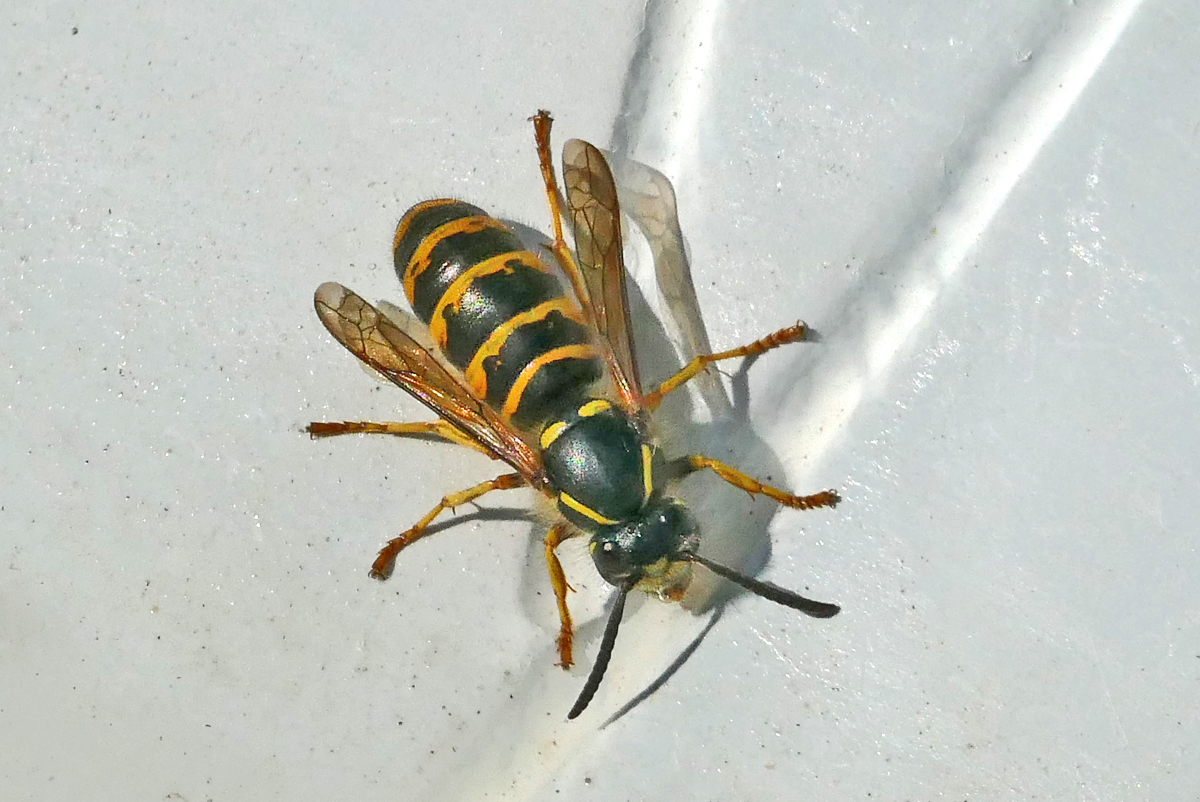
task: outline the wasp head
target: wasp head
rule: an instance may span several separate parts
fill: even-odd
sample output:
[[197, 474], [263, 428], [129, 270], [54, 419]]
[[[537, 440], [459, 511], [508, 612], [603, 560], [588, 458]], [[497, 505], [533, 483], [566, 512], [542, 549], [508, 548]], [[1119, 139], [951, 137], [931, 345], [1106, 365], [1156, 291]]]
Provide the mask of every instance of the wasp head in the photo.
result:
[[612, 585], [640, 588], [672, 600], [681, 598], [691, 579], [691, 558], [699, 544], [698, 526], [694, 518], [682, 503], [675, 499], [662, 497], [645, 506], [636, 518], [600, 529], [591, 538], [590, 549], [595, 566], [603, 578]]

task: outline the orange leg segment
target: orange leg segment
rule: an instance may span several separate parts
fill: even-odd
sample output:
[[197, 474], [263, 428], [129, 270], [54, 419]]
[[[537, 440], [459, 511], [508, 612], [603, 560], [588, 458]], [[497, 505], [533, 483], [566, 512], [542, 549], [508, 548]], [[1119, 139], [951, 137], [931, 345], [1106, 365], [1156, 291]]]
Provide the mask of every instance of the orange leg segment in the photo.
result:
[[[546, 194], [552, 215], [555, 237], [550, 249], [559, 265], [568, 278], [587, 320], [592, 328], [596, 329], [598, 317], [580, 267], [564, 238], [562, 221], [564, 216], [550, 145], [550, 135], [553, 119], [548, 111], [540, 110], [530, 120], [534, 123], [536, 145]], [[602, 341], [601, 352], [613, 376], [621, 376], [622, 372], [612, 348]], [[640, 406], [640, 399], [630, 387], [620, 386], [618, 392], [627, 405], [635, 407]]]
[[554, 241], [551, 246], [551, 250], [571, 282], [573, 290], [586, 315], [594, 325], [596, 318], [582, 274], [564, 238], [562, 221], [564, 216], [550, 145], [550, 133], [553, 120], [548, 111], [542, 110], [530, 119], [534, 122], [536, 144], [544, 186], [551, 212], [554, 230]]
[[350, 434], [386, 434], [395, 436], [436, 437], [451, 443], [471, 448], [494, 458], [492, 454], [470, 437], [464, 434], [456, 427], [445, 420], [410, 423], [358, 421], [324, 422], [312, 422], [305, 430], [315, 439]]
[[697, 356], [676, 374], [665, 381], [655, 390], [645, 395], [645, 405], [652, 410], [659, 405], [665, 396], [697, 375], [712, 363], [736, 357], [753, 357], [785, 344], [796, 342], [805, 339], [808, 329], [804, 323], [800, 322], [793, 326], [782, 329], [748, 345], [722, 352]]
[[757, 494], [764, 495], [785, 506], [798, 509], [808, 509], [834, 506], [840, 501], [840, 497], [833, 489], [806, 496], [797, 496], [762, 483], [727, 464], [702, 455], [690, 455], [675, 462], [672, 466], [681, 476], [705, 469], [711, 470], [725, 481], [753, 495]]
[[398, 553], [407, 546], [427, 535], [427, 528], [441, 512], [470, 502], [494, 490], [511, 489], [524, 486], [524, 479], [516, 473], [502, 475], [467, 489], [446, 496], [423, 518], [415, 525], [404, 533], [388, 542], [380, 552], [373, 564], [370, 574], [374, 579], [385, 580], [392, 574]]
[[573, 590], [567, 581], [560, 561], [555, 552], [559, 544], [575, 534], [562, 524], [554, 524], [544, 539], [546, 561], [557, 603], [560, 620], [560, 631], [557, 642], [557, 646], [560, 659], [558, 665], [568, 670], [573, 665], [573, 625], [567, 602], [567, 592]]

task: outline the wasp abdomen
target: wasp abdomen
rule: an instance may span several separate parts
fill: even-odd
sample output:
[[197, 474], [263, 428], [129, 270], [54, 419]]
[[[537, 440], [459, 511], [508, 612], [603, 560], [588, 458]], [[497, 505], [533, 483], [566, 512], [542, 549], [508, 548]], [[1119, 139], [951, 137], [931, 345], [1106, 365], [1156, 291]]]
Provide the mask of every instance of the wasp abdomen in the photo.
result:
[[471, 204], [448, 198], [418, 203], [401, 218], [394, 240], [394, 263], [414, 312], [425, 324], [446, 358], [463, 372], [474, 390], [518, 426], [530, 426], [575, 403], [602, 374], [602, 365], [582, 311], [539, 256], [527, 250], [508, 227]]

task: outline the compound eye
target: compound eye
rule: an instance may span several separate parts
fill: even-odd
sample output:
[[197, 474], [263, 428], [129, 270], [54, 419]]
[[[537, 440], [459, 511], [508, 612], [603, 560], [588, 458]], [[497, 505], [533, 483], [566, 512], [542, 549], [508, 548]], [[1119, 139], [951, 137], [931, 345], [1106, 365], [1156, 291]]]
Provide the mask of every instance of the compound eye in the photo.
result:
[[605, 580], [611, 584], [619, 584], [631, 577], [635, 570], [630, 562], [628, 553], [616, 540], [599, 540], [592, 550], [593, 561], [598, 571]]

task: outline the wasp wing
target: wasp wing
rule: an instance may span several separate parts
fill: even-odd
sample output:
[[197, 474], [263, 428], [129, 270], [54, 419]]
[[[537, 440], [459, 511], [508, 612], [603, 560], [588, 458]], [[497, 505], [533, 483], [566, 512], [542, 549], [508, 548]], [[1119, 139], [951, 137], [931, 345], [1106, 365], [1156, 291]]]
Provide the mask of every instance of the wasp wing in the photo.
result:
[[522, 436], [481, 400], [430, 351], [404, 332], [388, 317], [352, 291], [331, 281], [321, 285], [315, 293], [314, 304], [321, 321], [333, 336], [365, 364], [405, 390], [486, 449], [490, 454], [512, 466], [534, 488], [543, 490], [545, 483], [540, 457]]
[[[681, 359], [686, 363], [696, 356], [713, 352], [696, 295], [679, 221], [674, 189], [669, 179], [659, 171], [640, 162], [608, 153], [609, 164], [621, 192], [623, 211], [643, 233], [650, 247], [659, 289], [680, 340]], [[704, 371], [693, 380], [706, 404], [716, 417], [727, 415], [731, 411], [730, 401], [721, 383], [711, 371]]]
[[563, 148], [563, 166], [565, 197], [573, 226], [577, 257], [600, 334], [609, 344], [621, 374], [615, 378], [627, 396], [640, 400], [642, 396], [629, 314], [619, 207], [616, 186], [608, 163], [597, 148], [580, 140], [569, 140]]

